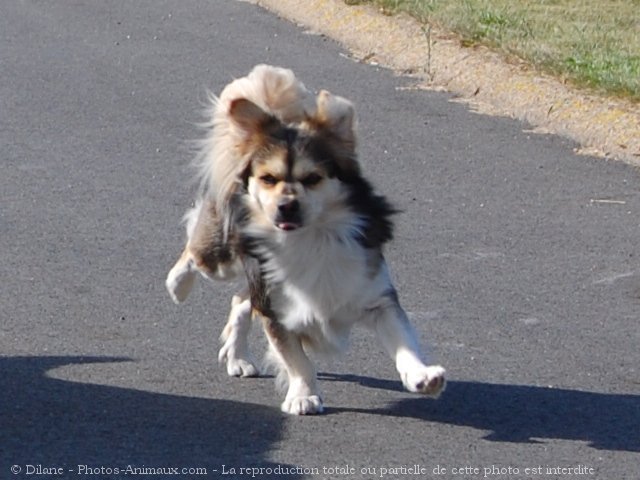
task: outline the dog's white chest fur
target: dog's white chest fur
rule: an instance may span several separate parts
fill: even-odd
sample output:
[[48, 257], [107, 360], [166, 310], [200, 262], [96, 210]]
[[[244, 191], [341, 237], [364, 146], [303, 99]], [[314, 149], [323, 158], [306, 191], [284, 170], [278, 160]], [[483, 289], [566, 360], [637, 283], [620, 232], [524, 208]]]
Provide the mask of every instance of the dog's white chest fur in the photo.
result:
[[376, 307], [382, 294], [391, 287], [384, 260], [363, 247], [348, 230], [344, 231], [327, 230], [320, 228], [310, 228], [299, 232], [288, 233], [282, 239], [281, 248], [271, 256], [266, 266], [273, 289], [271, 293], [272, 306], [277, 313], [279, 321], [289, 330], [306, 335], [313, 342], [315, 347], [322, 349], [343, 347], [351, 325], [360, 319], [365, 311]]

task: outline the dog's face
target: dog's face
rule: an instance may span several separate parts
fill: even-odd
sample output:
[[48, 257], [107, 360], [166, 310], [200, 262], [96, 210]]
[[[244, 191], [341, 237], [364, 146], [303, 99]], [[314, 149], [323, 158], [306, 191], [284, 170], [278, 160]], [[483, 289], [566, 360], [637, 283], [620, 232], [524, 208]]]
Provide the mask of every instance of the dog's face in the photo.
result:
[[252, 221], [260, 223], [262, 227], [290, 232], [325, 221], [329, 221], [344, 209], [346, 192], [342, 180], [359, 171], [354, 156], [353, 111], [351, 103], [322, 91], [319, 97], [317, 112], [303, 123], [292, 126], [284, 125], [247, 100], [239, 100], [231, 104], [230, 116], [245, 134], [242, 146], [247, 163], [243, 180], [247, 188]]
[[292, 146], [280, 145], [270, 151], [268, 156], [253, 161], [251, 175], [248, 180], [248, 192], [267, 220], [280, 230], [291, 231], [318, 222], [323, 212], [327, 212], [340, 195], [340, 186], [337, 180], [321, 161], [312, 157], [300, 143], [305, 142], [296, 140]]

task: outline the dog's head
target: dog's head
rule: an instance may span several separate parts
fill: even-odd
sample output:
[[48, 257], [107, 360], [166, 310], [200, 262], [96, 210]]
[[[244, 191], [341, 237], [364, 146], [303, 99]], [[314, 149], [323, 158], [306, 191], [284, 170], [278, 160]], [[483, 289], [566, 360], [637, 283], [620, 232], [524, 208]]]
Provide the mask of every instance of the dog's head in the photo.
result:
[[229, 106], [229, 117], [241, 133], [238, 146], [246, 165], [240, 179], [245, 186], [252, 222], [258, 222], [262, 227], [287, 232], [293, 231], [334, 218], [343, 210], [346, 194], [345, 183], [361, 174], [355, 156], [355, 118], [353, 106], [349, 101], [322, 90], [317, 99], [316, 111], [301, 122], [287, 125], [252, 102], [243, 98], [234, 100]]

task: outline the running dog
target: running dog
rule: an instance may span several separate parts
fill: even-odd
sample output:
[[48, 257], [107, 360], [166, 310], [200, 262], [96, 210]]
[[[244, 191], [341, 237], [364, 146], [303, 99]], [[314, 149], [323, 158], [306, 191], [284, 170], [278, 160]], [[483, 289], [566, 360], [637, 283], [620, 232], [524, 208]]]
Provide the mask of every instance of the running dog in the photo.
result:
[[187, 242], [181, 257], [168, 274], [166, 287], [176, 303], [185, 300], [198, 272], [209, 278], [225, 278], [243, 271], [248, 287], [234, 296], [228, 322], [223, 331], [219, 359], [225, 362], [230, 376], [254, 376], [259, 373], [249, 353], [247, 337], [253, 317], [261, 320], [270, 346], [270, 356], [288, 389], [281, 410], [291, 414], [315, 414], [324, 411], [314, 366], [308, 355], [312, 352], [329, 353], [344, 350], [353, 324], [361, 324], [372, 328], [393, 360], [406, 390], [436, 397], [445, 389], [445, 370], [440, 366], [428, 366], [423, 362], [413, 328], [400, 304], [383, 255], [383, 247], [392, 237], [391, 216], [396, 212], [384, 197], [376, 193], [363, 174], [356, 155], [356, 119], [352, 102], [322, 90], [311, 107], [306, 105], [307, 91], [292, 71], [260, 64], [247, 76], [231, 82], [212, 103], [208, 137], [201, 143], [199, 156], [201, 187], [195, 205], [186, 215]]

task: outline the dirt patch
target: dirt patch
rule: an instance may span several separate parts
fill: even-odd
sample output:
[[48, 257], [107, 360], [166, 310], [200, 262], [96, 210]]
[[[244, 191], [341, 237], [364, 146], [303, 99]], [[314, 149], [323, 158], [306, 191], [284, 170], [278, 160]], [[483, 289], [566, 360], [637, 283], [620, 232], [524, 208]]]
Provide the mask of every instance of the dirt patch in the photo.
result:
[[254, 0], [253, 2], [311, 30], [331, 37], [343, 44], [358, 61], [380, 64], [402, 74], [410, 74], [416, 78], [416, 88], [445, 90], [453, 93], [478, 113], [507, 116], [528, 122], [539, 133], [552, 133], [569, 137], [582, 146], [576, 152], [621, 160], [640, 167], [640, 106], [633, 103], [586, 94], [572, 89], [557, 79], [537, 74], [525, 65], [505, 62], [500, 56], [482, 48], [463, 48], [457, 39], [443, 32], [435, 30], [425, 31], [419, 23], [407, 16], [386, 16], [370, 5], [347, 6], [342, 0]]

